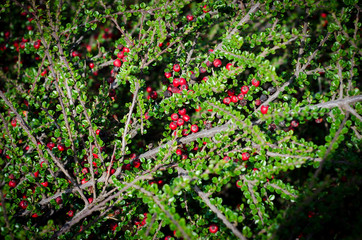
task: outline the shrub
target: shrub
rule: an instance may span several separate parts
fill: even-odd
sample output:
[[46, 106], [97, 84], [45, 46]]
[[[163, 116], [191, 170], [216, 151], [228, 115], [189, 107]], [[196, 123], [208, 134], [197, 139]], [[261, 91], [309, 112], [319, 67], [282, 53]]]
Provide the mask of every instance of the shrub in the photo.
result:
[[157, 239], [235, 239], [283, 239], [310, 238], [315, 239], [356, 238], [360, 232], [358, 227], [361, 199], [361, 105], [360, 80], [361, 36], [360, 9], [355, 0], [333, 1], [227, 1], [223, 0], [197, 1], [83, 1], [15, 1], [2, 1], [0, 42], [1, 46], [0, 97], [2, 134], [0, 144], [1, 235], [6, 239]]

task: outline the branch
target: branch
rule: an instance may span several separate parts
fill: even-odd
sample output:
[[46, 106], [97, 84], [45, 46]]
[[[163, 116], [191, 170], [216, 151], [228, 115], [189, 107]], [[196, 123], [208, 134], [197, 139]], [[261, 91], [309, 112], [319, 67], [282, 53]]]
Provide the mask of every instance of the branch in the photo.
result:
[[206, 204], [210, 209], [210, 210], [214, 212], [220, 220], [222, 220], [225, 225], [240, 239], [246, 240], [245, 236], [233, 225], [230, 223], [222, 213], [220, 210], [219, 210], [212, 204], [211, 203], [206, 194], [200, 190], [197, 186], [194, 186], [194, 189], [199, 196]]
[[270, 186], [275, 189], [279, 189], [281, 191], [285, 194], [296, 199], [298, 196], [282, 188], [275, 184], [271, 183], [268, 183], [268, 182], [264, 184], [264, 187], [269, 186]]
[[188, 239], [192, 239], [190, 237], [184, 230], [176, 220], [171, 214], [170, 212], [166, 210], [164, 206], [158, 198], [152, 193], [148, 191], [143, 188], [136, 185], [133, 187], [151, 198], [161, 209], [168, 217], [177, 227], [182, 234], [184, 238]]

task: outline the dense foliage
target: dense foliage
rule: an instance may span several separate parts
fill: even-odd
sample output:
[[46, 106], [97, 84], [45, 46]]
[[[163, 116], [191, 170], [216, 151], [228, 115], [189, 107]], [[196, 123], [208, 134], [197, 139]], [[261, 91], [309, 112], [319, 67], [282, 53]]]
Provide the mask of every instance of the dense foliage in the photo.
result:
[[200, 1], [178, 0], [129, 1], [97, 0], [68, 1], [58, 0], [2, 0], [0, 18], [0, 124], [2, 131], [0, 138], [0, 226], [2, 238], [9, 239], [289, 239], [356, 239], [361, 233], [361, 166], [362, 96], [360, 92], [361, 31], [360, 10], [357, 0], [256, 1], [220, 0]]

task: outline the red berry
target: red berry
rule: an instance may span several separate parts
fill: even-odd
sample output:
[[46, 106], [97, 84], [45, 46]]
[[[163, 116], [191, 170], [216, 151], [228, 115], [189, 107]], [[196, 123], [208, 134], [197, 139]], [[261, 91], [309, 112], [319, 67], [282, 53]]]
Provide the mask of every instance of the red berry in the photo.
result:
[[246, 152], [242, 153], [242, 159], [243, 161], [247, 161], [250, 157], [250, 154]]
[[216, 233], [218, 230], [218, 226], [215, 224], [211, 224], [209, 228], [210, 233]]
[[44, 70], [41, 74], [41, 76], [45, 76], [47, 74], [47, 70]]
[[190, 121], [190, 116], [189, 116], [185, 114], [185, 115], [182, 116], [183, 120], [187, 122]]
[[60, 151], [64, 151], [65, 150], [65, 146], [63, 144], [59, 144], [58, 147], [59, 152]]
[[35, 171], [37, 172], [34, 172], [34, 176], [37, 177], [39, 176], [39, 171]]
[[44, 187], [48, 187], [48, 182], [47, 181], [40, 184], [44, 186]]
[[235, 90], [231, 89], [230, 89], [226, 91], [228, 92], [227, 93], [230, 98], [232, 96], [235, 95]]
[[175, 78], [173, 81], [173, 85], [174, 87], [178, 87], [180, 84], [180, 79], [179, 78]]
[[67, 214], [69, 217], [73, 217], [74, 213], [74, 212], [75, 211], [71, 210], [67, 212]]
[[204, 77], [202, 80], [205, 82], [207, 82], [208, 78], [209, 77]]
[[75, 51], [72, 52], [72, 57], [80, 56], [79, 52]]
[[147, 92], [150, 93], [153, 91], [152, 87], [148, 86], [146, 89]]
[[171, 73], [167, 72], [166, 71], [165, 76], [166, 78], [170, 78], [172, 75]]
[[220, 59], [216, 59], [213, 61], [213, 65], [216, 67], [220, 67], [222, 64], [221, 60]]
[[17, 120], [16, 119], [12, 119], [11, 124], [13, 127], [16, 127], [17, 123]]
[[120, 59], [124, 58], [124, 53], [125, 52], [121, 51], [117, 53], [117, 57]]
[[150, 116], [148, 112], [147, 111], [144, 115], [144, 117], [147, 121], [150, 117]]
[[184, 78], [180, 78], [180, 85], [186, 85], [187, 83], [185, 79]]
[[177, 113], [173, 113], [171, 116], [171, 118], [173, 121], [177, 121], [179, 119], [179, 115]]
[[238, 98], [236, 96], [232, 96], [230, 97], [231, 101], [231, 102], [236, 103], [238, 102]]
[[59, 195], [56, 199], [57, 200], [55, 200], [58, 205], [62, 204], [62, 199]]
[[206, 5], [204, 5], [203, 8], [203, 12], [205, 13], [209, 12], [208, 6]]
[[55, 146], [55, 144], [53, 142], [49, 142], [47, 145], [47, 146], [51, 151]]
[[22, 200], [19, 204], [20, 207], [25, 210], [27, 208], [28, 204], [28, 202], [24, 200]]
[[186, 17], [188, 21], [192, 21], [194, 17], [191, 15], [187, 15]]
[[81, 181], [81, 184], [84, 184], [88, 182], [86, 179], [87, 178], [83, 178]]
[[84, 167], [82, 170], [82, 173], [85, 174], [89, 173], [89, 172], [88, 168]]
[[117, 60], [114, 60], [113, 65], [116, 67], [121, 67], [122, 63], [119, 59], [115, 59]]
[[228, 162], [230, 159], [230, 157], [228, 156], [226, 156], [222, 159], [226, 162]]
[[194, 110], [197, 112], [201, 111], [202, 110], [201, 106], [199, 106]]
[[180, 65], [179, 64], [175, 64], [173, 67], [173, 69], [175, 72], [179, 72], [180, 70]]
[[91, 197], [90, 198], [89, 196], [88, 201], [90, 205], [93, 201], [93, 198]]
[[180, 118], [177, 120], [177, 125], [180, 126], [184, 125], [184, 120]]
[[182, 131], [182, 135], [185, 136], [187, 136], [189, 134], [189, 130], [187, 129], [183, 129]]
[[135, 159], [133, 162], [133, 166], [136, 168], [139, 168], [141, 165], [141, 161], [139, 159]]
[[299, 122], [295, 120], [294, 119], [291, 123], [291, 126], [294, 127], [298, 127], [299, 126]]
[[89, 66], [92, 70], [93, 69], [95, 65], [93, 64], [95, 63], [90, 63]]
[[244, 98], [244, 94], [240, 93], [237, 97], [239, 100], [243, 100]]
[[230, 70], [233, 65], [230, 63], [229, 63], [226, 65], [226, 69], [230, 71]]
[[39, 49], [41, 44], [40, 41], [35, 41], [33, 45], [35, 49]]
[[316, 124], [317, 123], [321, 123], [323, 120], [323, 118], [317, 118], [319, 119], [315, 119]]
[[223, 102], [224, 104], [229, 105], [231, 101], [232, 100], [228, 97], [225, 97], [223, 100]]
[[261, 112], [262, 114], [266, 114], [268, 110], [268, 107], [270, 106], [266, 106], [262, 105], [261, 108]]
[[258, 100], [255, 100], [255, 105], [258, 106], [261, 104], [261, 100], [260, 99], [256, 99]]
[[186, 110], [187, 109], [183, 108], [178, 111], [181, 116], [185, 115], [186, 114]]
[[199, 129], [197, 125], [195, 124], [194, 123], [191, 127], [191, 131], [195, 133], [198, 132]]
[[176, 130], [177, 128], [177, 124], [175, 122], [171, 122], [169, 126], [171, 130]]
[[125, 47], [124, 47], [122, 51], [124, 52], [128, 52], [126, 53], [130, 52], [130, 49]]
[[256, 88], [257, 87], [260, 85], [260, 81], [259, 81], [254, 78], [253, 80], [252, 78], [252, 86], [253, 84]]
[[112, 231], [115, 231], [118, 226], [118, 224], [116, 223], [111, 223], [110, 227]]
[[96, 131], [96, 135], [99, 135], [100, 133], [100, 129], [97, 129]]
[[327, 16], [327, 14], [325, 13], [321, 13], [321, 17], [324, 18], [328, 17]]
[[241, 89], [241, 93], [245, 95], [245, 93], [246, 95], [249, 90], [249, 87], [247, 86], [243, 86]]
[[176, 152], [177, 155], [182, 155], [182, 150], [181, 149], [177, 149]]
[[150, 98], [155, 99], [157, 99], [157, 95], [158, 96], [156, 91], [153, 91], [149, 94]]
[[37, 218], [38, 216], [38, 214], [34, 213], [33, 215], [32, 213], [32, 218]]
[[11, 180], [9, 183], [9, 186], [13, 188], [15, 188], [17, 184], [15, 180]]

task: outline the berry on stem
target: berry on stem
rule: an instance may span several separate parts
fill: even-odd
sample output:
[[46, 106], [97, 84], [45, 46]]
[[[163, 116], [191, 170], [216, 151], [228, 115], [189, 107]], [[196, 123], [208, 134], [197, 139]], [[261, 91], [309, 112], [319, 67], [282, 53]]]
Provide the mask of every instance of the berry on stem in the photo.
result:
[[215, 224], [211, 224], [209, 228], [210, 233], [216, 233], [218, 230], [218, 226]]
[[169, 126], [171, 130], [176, 130], [177, 128], [177, 124], [175, 122], [171, 122]]
[[44, 187], [48, 187], [48, 182], [47, 181], [40, 184], [44, 186]]
[[223, 103], [227, 105], [229, 105], [231, 101], [230, 97], [226, 97], [223, 99]]
[[64, 151], [65, 150], [65, 146], [63, 144], [59, 144], [58, 147], [57, 147], [59, 151]]
[[191, 15], [187, 15], [186, 17], [188, 21], [191, 21], [195, 18]]
[[194, 133], [198, 132], [199, 129], [197, 125], [195, 124], [194, 123], [191, 127], [191, 131]]
[[15, 188], [17, 184], [15, 180], [11, 180], [9, 183], [9, 186], [13, 188]]
[[179, 119], [179, 115], [177, 113], [173, 113], [171, 116], [171, 118], [173, 121], [177, 121]]
[[74, 212], [75, 211], [71, 210], [67, 212], [67, 214], [69, 217], [73, 217], [74, 213]]
[[28, 202], [24, 200], [22, 200], [19, 204], [20, 207], [25, 210], [27, 208], [28, 204]]
[[261, 109], [261, 113], [264, 114], [266, 114], [268, 110], [268, 107], [270, 106], [266, 106], [262, 105], [260, 111]]
[[170, 78], [172, 75], [171, 73], [167, 72], [166, 71], [165, 76], [166, 78]]
[[173, 67], [173, 69], [175, 72], [179, 72], [180, 70], [181, 69], [179, 64], [175, 64]]
[[121, 67], [122, 63], [119, 59], [115, 59], [117, 60], [114, 60], [113, 65], [116, 67]]
[[178, 111], [181, 116], [186, 114], [186, 110], [187, 109], [183, 108]]
[[241, 93], [244, 94], [244, 95], [248, 93], [249, 89], [249, 87], [247, 86], [243, 86], [241, 89]]
[[213, 65], [216, 67], [220, 67], [222, 64], [221, 60], [220, 59], [216, 59], [213, 61]]
[[226, 69], [230, 71], [232, 66], [234, 66], [230, 63], [229, 62], [226, 66]]
[[16, 127], [17, 123], [17, 121], [14, 117], [14, 119], [12, 119], [11, 124], [13, 127]]
[[177, 125], [180, 126], [184, 125], [184, 120], [180, 118], [177, 120]]
[[242, 159], [243, 161], [247, 161], [250, 157], [250, 154], [246, 152], [242, 153]]
[[185, 114], [185, 115], [182, 116], [183, 120], [187, 122], [190, 121], [190, 116], [189, 116]]
[[260, 85], [260, 81], [259, 81], [254, 78], [253, 80], [252, 78], [252, 86], [253, 84], [256, 88], [257, 87]]

